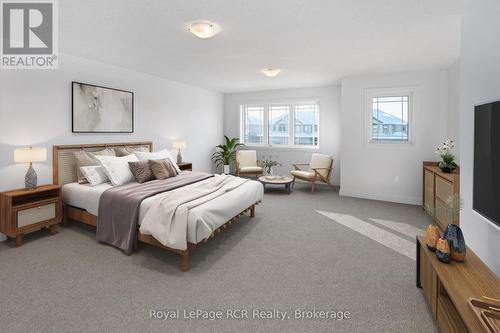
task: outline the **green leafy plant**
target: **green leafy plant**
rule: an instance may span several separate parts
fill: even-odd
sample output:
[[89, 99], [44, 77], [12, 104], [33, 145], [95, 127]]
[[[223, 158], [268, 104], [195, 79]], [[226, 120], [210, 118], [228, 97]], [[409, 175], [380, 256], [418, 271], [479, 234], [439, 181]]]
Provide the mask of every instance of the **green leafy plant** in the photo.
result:
[[225, 135], [225, 144], [221, 144], [215, 147], [219, 150], [215, 151], [212, 156], [212, 160], [216, 165], [218, 167], [222, 165], [229, 165], [234, 161], [238, 147], [243, 146], [243, 144], [239, 142], [239, 138], [234, 138], [230, 139]]
[[454, 162], [455, 158], [455, 157], [451, 152], [455, 146], [455, 142], [452, 140], [448, 139], [440, 146], [436, 149], [436, 154], [441, 155], [439, 156], [443, 159], [438, 164], [439, 167], [442, 171], [447, 172], [451, 172], [455, 169], [457, 168], [457, 164]]
[[274, 157], [271, 155], [269, 155], [268, 158], [263, 159], [262, 161], [262, 165], [266, 170], [267, 174], [269, 174], [269, 176], [272, 172], [272, 168], [275, 166], [281, 165], [279, 162], [272, 159]]

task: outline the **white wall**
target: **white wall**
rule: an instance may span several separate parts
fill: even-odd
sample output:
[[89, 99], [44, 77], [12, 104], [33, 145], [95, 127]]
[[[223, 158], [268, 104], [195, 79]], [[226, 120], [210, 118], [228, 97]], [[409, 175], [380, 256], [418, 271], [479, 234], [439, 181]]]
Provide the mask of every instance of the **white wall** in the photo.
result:
[[[435, 147], [446, 138], [446, 107], [447, 103], [446, 80], [446, 71], [442, 71], [403, 73], [386, 75], [360, 76], [344, 78], [341, 83], [341, 106], [342, 126], [341, 195], [412, 204], [421, 204], [422, 198], [422, 160], [436, 160]], [[416, 105], [413, 115], [414, 144], [369, 144], [365, 133], [366, 129], [365, 120], [365, 100], [364, 96], [367, 89], [412, 86], [416, 87], [415, 101]]]
[[[320, 104], [320, 147], [319, 152], [329, 154], [334, 157], [334, 171], [331, 181], [338, 186], [340, 178], [340, 87], [336, 85], [331, 86], [293, 89], [274, 90], [257, 92], [238, 93], [225, 95], [224, 129], [224, 133], [231, 137], [240, 137], [240, 105], [243, 104], [263, 101], [268, 102], [286, 100], [317, 99]], [[293, 150], [285, 148], [257, 148], [259, 158], [263, 155], [272, 155], [283, 165], [274, 169], [281, 174], [289, 174], [290, 172], [292, 163], [308, 163], [311, 156], [312, 150]]]
[[474, 115], [474, 106], [480, 104], [495, 100], [500, 100], [500, 46], [498, 35], [500, 28], [500, 2], [496, 0], [469, 0], [464, 2], [464, 6], [462, 22], [462, 55], [460, 67], [461, 73], [461, 88], [460, 128], [461, 150], [460, 156], [461, 172], [461, 196], [464, 201], [464, 208], [460, 218], [466, 242], [500, 277], [500, 228], [496, 226], [472, 210], [473, 173]]
[[446, 70], [447, 78], [447, 118], [446, 122], [447, 126], [447, 137], [455, 141], [456, 144], [454, 154], [458, 163], [459, 163], [460, 151], [460, 61], [457, 61]]
[[[192, 161], [196, 171], [212, 171], [212, 164], [210, 158], [213, 147], [221, 142], [223, 115], [223, 95], [217, 93], [130, 70], [72, 56], [60, 54], [59, 70], [0, 71], [0, 190], [23, 187], [27, 165], [16, 165], [13, 161], [13, 151], [15, 147], [31, 145], [47, 147], [49, 152], [48, 161], [34, 164], [38, 174], [39, 184], [52, 183], [51, 145], [58, 144], [134, 141], [141, 140], [153, 140], [156, 149], [171, 148], [171, 140], [182, 139], [187, 140], [187, 148], [183, 153], [184, 160]], [[135, 134], [71, 134], [71, 84], [72, 80], [133, 91], [135, 102]]]

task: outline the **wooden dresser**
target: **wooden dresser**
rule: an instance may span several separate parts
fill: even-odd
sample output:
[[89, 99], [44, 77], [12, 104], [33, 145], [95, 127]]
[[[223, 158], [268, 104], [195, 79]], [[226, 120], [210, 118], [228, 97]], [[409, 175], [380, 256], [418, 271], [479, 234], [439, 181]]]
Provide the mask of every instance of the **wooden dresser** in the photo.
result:
[[417, 274], [416, 279], [417, 287], [422, 288], [433, 315], [442, 333], [478, 333], [485, 332], [478, 318], [468, 304], [468, 299], [472, 297], [480, 299], [484, 296], [500, 299], [500, 279], [468, 248], [465, 262], [461, 263], [453, 262], [449, 264], [441, 263], [436, 257], [435, 253], [428, 250], [425, 244], [425, 238], [418, 236], [417, 241]]
[[459, 195], [460, 181], [460, 175], [458, 167], [453, 173], [445, 173], [441, 171], [436, 162], [431, 162], [425, 161], [423, 164], [423, 207], [430, 215], [434, 216], [435, 221], [443, 231], [449, 223], [459, 224], [459, 217], [453, 218], [449, 215], [448, 201], [454, 194]]

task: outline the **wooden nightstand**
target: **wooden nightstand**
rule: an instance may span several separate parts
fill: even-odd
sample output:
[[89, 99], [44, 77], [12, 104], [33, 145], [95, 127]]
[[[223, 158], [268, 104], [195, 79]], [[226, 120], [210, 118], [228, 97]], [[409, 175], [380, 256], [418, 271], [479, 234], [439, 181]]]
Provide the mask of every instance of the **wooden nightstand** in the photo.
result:
[[56, 233], [56, 225], [60, 223], [62, 218], [62, 209], [61, 188], [56, 185], [43, 185], [33, 189], [21, 189], [8, 191], [0, 193], [0, 232], [6, 234], [9, 240], [15, 237], [16, 241], [16, 246], [22, 245], [25, 233], [48, 227], [52, 235]]
[[190, 162], [180, 162], [182, 163], [177, 163], [178, 166], [180, 170], [185, 171], [192, 171], [192, 163]]

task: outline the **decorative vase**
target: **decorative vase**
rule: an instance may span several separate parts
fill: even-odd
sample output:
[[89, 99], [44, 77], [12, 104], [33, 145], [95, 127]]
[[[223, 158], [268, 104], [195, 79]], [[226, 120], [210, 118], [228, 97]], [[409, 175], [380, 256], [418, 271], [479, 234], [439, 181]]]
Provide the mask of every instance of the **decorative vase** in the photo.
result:
[[462, 232], [459, 226], [455, 224], [448, 224], [448, 225], [444, 233], [443, 238], [447, 239], [450, 247], [451, 255], [451, 259], [458, 262], [462, 262], [465, 260], [466, 252], [466, 246], [464, 237]]
[[452, 173], [454, 169], [453, 169], [449, 167], [442, 167], [444, 168], [440, 168], [442, 172], [447, 173]]
[[434, 251], [432, 252], [436, 251], [436, 244], [439, 238], [441, 237], [439, 228], [435, 225], [431, 224], [427, 227], [426, 232], [426, 244], [429, 250]]
[[230, 174], [230, 165], [224, 165], [223, 168], [223, 173], [226, 174]]
[[443, 238], [439, 238], [436, 244], [436, 255], [438, 259], [439, 260], [444, 263], [450, 263], [451, 259], [450, 247], [447, 239]]

